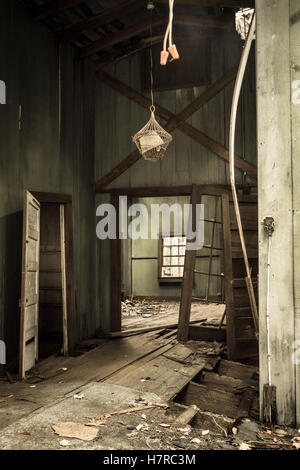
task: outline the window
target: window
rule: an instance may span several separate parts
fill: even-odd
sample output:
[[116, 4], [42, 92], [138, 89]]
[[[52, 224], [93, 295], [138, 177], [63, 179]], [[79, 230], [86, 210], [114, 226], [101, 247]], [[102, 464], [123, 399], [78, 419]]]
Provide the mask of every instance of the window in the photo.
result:
[[158, 275], [160, 282], [181, 282], [183, 277], [185, 257], [186, 245], [186, 236], [173, 236], [175, 235], [164, 237], [166, 236], [161, 235], [159, 242], [159, 256], [158, 260], [159, 262], [159, 271]]

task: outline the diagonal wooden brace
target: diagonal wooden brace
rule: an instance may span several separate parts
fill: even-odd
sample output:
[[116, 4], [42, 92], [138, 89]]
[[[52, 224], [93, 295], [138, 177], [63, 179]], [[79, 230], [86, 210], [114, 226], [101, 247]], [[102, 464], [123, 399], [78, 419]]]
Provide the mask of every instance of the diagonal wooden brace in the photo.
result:
[[[209, 137], [205, 134], [184, 121], [215, 96], [229, 84], [236, 77], [236, 69], [233, 69], [210, 87], [180, 113], [176, 115], [172, 113], [162, 106], [155, 104], [157, 114], [162, 118], [168, 122], [164, 127], [166, 131], [171, 132], [177, 128], [190, 137], [223, 159], [229, 162], [229, 153], [226, 148]], [[96, 77], [114, 89], [140, 105], [148, 109], [151, 104], [150, 100], [130, 87], [101, 70], [96, 73]], [[111, 170], [95, 184], [95, 191], [99, 192], [103, 189], [123, 173], [141, 158], [139, 151], [135, 151], [130, 154], [115, 167]], [[257, 176], [257, 168], [249, 162], [236, 155], [235, 160], [236, 167], [246, 173], [256, 181]]]

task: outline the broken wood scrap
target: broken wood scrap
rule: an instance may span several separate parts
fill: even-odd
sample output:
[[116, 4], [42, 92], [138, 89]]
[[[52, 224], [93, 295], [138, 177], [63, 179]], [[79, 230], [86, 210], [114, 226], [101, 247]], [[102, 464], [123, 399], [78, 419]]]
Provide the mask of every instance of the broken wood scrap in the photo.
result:
[[196, 415], [198, 413], [199, 409], [196, 405], [191, 405], [181, 413], [176, 419], [174, 423], [176, 425], [181, 425], [183, 426], [189, 424], [193, 419]]
[[[105, 333], [104, 337], [111, 338], [125, 337], [130, 336], [142, 334], [148, 332], [164, 329], [177, 329], [178, 325], [178, 323], [171, 323], [173, 324], [159, 325], [157, 326], [144, 328], [136, 329], [121, 331]], [[189, 323], [191, 324], [197, 324], [202, 323], [207, 320], [205, 319], [201, 320], [196, 320]]]
[[115, 415], [120, 415], [127, 414], [135, 412], [147, 410], [157, 408], [161, 408], [165, 409], [168, 408], [168, 404], [160, 404], [156, 403], [154, 404], [141, 406], [139, 407], [134, 407], [121, 410], [109, 413], [105, 413], [103, 417], [104, 418], [96, 419], [98, 420], [93, 419], [90, 423], [87, 423], [87, 426], [102, 426], [106, 424], [107, 420], [111, 417]]
[[291, 450], [294, 448], [293, 444], [289, 444], [280, 442], [272, 442], [254, 441], [250, 441], [246, 443], [250, 448], [250, 450], [281, 450], [279, 449]]
[[169, 359], [185, 364], [187, 361], [194, 353], [192, 350], [182, 344], [179, 343], [163, 355]]

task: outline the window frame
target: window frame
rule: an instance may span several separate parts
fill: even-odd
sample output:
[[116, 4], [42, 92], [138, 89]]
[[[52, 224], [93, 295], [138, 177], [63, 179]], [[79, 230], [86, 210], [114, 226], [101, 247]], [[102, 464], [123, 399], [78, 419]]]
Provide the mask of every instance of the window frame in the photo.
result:
[[[162, 233], [159, 234], [158, 245], [158, 280], [160, 284], [181, 284], [183, 281], [183, 276], [181, 277], [163, 277], [162, 275], [163, 261], [163, 250], [164, 246], [163, 242], [163, 238], [168, 238]], [[177, 234], [173, 232], [172, 232], [167, 236], [170, 238], [178, 237], [178, 238], [182, 237], [186, 237], [185, 234]], [[178, 266], [179, 267], [183, 267], [184, 269], [184, 262], [183, 266]], [[176, 266], [173, 267], [177, 267], [177, 265]], [[185, 259], [185, 254], [184, 257]]]

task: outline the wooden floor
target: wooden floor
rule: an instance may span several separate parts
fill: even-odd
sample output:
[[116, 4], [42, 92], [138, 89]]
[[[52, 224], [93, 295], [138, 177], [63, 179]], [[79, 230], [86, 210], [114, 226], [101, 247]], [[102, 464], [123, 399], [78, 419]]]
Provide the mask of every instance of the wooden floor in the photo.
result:
[[[95, 348], [77, 357], [51, 357], [37, 365], [26, 381], [11, 383], [0, 380], [0, 428], [3, 428], [18, 419], [66, 398], [72, 394], [79, 392], [82, 387], [92, 382], [100, 381], [132, 388], [141, 392], [154, 392], [166, 401], [174, 399], [184, 405], [192, 403], [218, 413], [225, 409], [229, 416], [237, 415], [241, 399], [235, 393], [245, 379], [249, 379], [258, 372], [257, 368], [241, 365], [237, 366], [221, 359], [220, 354], [224, 348], [223, 344], [189, 341], [185, 347], [176, 341], [176, 330], [160, 330], [129, 337], [89, 341], [81, 346], [90, 347], [94, 344]], [[235, 380], [221, 379], [222, 376], [228, 376], [233, 373]], [[212, 398], [208, 401], [208, 390]], [[224, 409], [224, 402], [228, 402], [228, 406]], [[214, 373], [219, 368], [221, 374]]]

